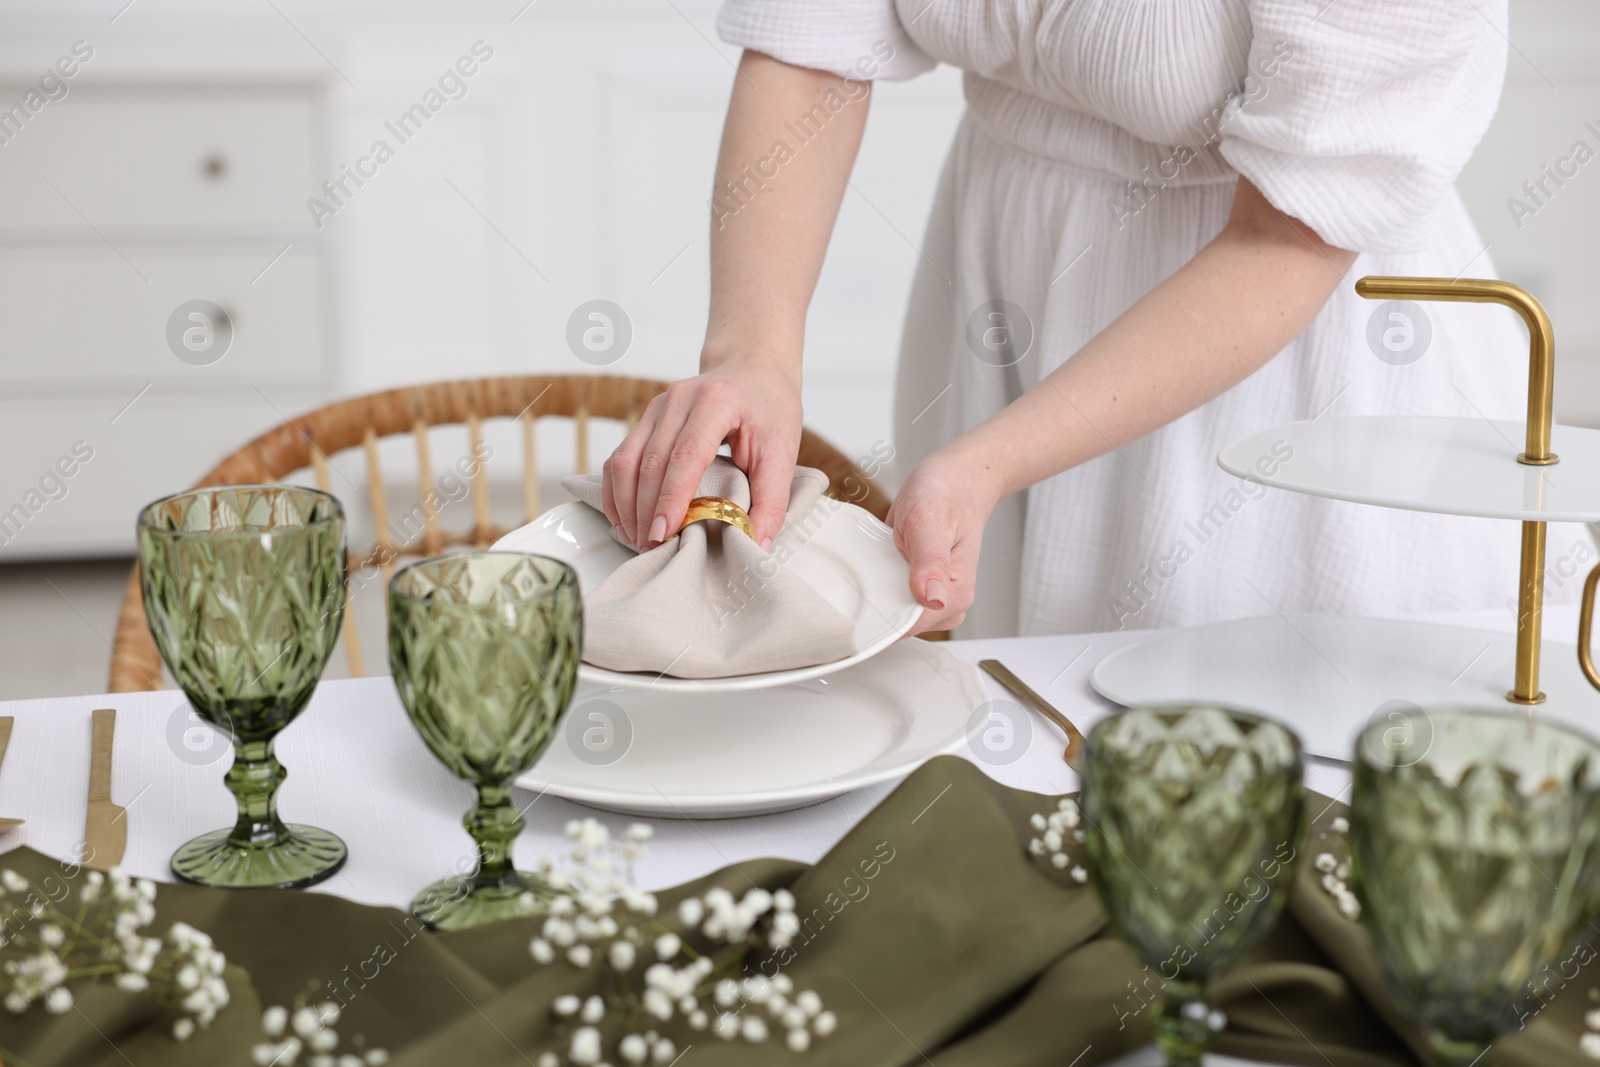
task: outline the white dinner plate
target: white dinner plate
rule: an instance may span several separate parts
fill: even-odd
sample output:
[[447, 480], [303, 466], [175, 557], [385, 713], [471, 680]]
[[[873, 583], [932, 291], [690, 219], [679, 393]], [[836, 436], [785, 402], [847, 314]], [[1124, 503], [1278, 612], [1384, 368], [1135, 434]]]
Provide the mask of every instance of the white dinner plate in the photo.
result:
[[790, 810], [903, 775], [931, 756], [953, 750], [965, 741], [969, 720], [991, 699], [977, 668], [932, 643], [911, 639], [890, 647], [867, 662], [829, 676], [766, 690], [754, 697], [741, 692], [703, 694], [581, 685], [551, 744], [535, 766], [516, 779], [516, 785], [613, 811], [659, 818], [719, 818]]
[[[647, 687], [653, 692], [703, 693], [767, 688], [818, 678], [869, 659], [909, 632], [923, 610], [910, 593], [909, 567], [893, 543], [893, 531], [862, 508], [834, 500], [831, 507], [818, 509], [822, 521], [808, 538], [792, 537], [793, 556], [783, 565], [854, 623], [855, 655], [831, 662], [802, 668], [708, 679], [675, 678], [654, 673], [617, 671], [580, 664], [579, 679], [592, 684], [625, 688]], [[531, 523], [511, 532], [494, 544], [492, 549], [540, 554], [563, 560], [577, 571], [581, 590], [593, 589], [636, 554], [613, 540], [609, 523], [602, 514], [582, 503], [572, 502], [551, 509]]]

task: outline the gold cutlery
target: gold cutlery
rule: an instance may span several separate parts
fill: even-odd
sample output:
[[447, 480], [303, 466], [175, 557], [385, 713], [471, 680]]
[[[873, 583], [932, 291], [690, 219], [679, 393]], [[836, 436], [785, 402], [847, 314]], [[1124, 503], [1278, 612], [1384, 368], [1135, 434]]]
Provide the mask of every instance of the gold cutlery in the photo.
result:
[[85, 841], [85, 866], [105, 870], [112, 868], [121, 862], [126, 846], [127, 823], [124, 809], [111, 801], [112, 755], [116, 713], [114, 709], [102, 708], [93, 711], [91, 761]]
[[[11, 735], [15, 717], [3, 715], [0, 719], [0, 764], [3, 764], [4, 759]], [[0, 817], [0, 833], [13, 829], [24, 824], [24, 819]]]
[[1068, 718], [1038, 694], [999, 661], [994, 659], [980, 660], [979, 666], [1001, 683], [1004, 687], [1028, 706], [1056, 724], [1064, 733], [1068, 742], [1064, 754], [1065, 761], [1074, 771], [1078, 769], [1085, 742], [1082, 734]]

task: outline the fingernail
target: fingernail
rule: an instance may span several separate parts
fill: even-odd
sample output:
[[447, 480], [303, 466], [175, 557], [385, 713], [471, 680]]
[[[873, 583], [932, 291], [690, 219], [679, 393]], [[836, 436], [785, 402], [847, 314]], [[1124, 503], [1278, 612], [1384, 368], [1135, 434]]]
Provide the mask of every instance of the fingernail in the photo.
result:
[[650, 529], [648, 541], [653, 542], [664, 542], [667, 529], [667, 521], [664, 516], [658, 514], [655, 518]]
[[768, 536], [763, 538], [760, 542], [760, 547], [764, 550], [762, 551], [770, 552], [773, 541], [772, 537]]
[[926, 587], [926, 599], [929, 607], [940, 610], [944, 609], [946, 592], [944, 584], [937, 578], [929, 578]]

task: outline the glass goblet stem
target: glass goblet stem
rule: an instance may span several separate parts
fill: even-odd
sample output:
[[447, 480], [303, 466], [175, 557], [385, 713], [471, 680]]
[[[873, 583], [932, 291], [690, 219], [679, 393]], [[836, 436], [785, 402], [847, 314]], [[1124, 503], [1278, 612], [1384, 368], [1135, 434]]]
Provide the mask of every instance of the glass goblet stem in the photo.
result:
[[234, 762], [225, 776], [225, 783], [236, 799], [238, 819], [228, 839], [230, 844], [243, 847], [274, 844], [288, 837], [288, 830], [278, 816], [276, 805], [276, 793], [286, 778], [286, 770], [276, 757], [273, 738], [249, 740], [236, 739], [234, 743], [235, 755]]
[[478, 865], [472, 880], [472, 890], [496, 888], [521, 890], [525, 886], [523, 877], [514, 869], [513, 844], [524, 825], [524, 820], [511, 805], [511, 790], [505, 787], [479, 784], [477, 788], [477, 802], [463, 819], [463, 825], [478, 847]]
[[1213, 1035], [1207, 1021], [1210, 1010], [1205, 997], [1205, 987], [1201, 983], [1170, 980], [1166, 983], [1163, 1001], [1153, 1021], [1156, 1043], [1164, 1055], [1167, 1067], [1201, 1067], [1203, 1054]]

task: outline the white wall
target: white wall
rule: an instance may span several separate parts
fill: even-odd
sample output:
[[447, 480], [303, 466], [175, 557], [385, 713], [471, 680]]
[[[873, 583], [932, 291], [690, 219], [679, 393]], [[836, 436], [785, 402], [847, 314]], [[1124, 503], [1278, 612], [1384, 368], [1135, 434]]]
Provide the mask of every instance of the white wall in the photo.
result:
[[[328, 176], [365, 153], [385, 127], [479, 39], [494, 49], [462, 100], [448, 104], [320, 230], [294, 239], [325, 257], [329, 397], [448, 377], [588, 370], [565, 347], [565, 322], [577, 303], [600, 296], [620, 304], [633, 319], [634, 343], [615, 371], [664, 379], [694, 370], [707, 299], [707, 192], [737, 51], [715, 41], [715, 0], [405, 0], [134, 0], [19, 0], [0, 12], [0, 78], [31, 78], [80, 37], [97, 48], [82, 84], [174, 83], [273, 82], [321, 84], [326, 107], [316, 172]], [[1600, 9], [1590, 0], [1516, 0], [1507, 103], [1462, 184], [1502, 273], [1546, 298], [1558, 329], [1558, 404], [1565, 418], [1600, 422], [1600, 303], [1592, 299], [1592, 249], [1600, 235], [1600, 160], [1591, 164], [1519, 230], [1511, 224], [1503, 201], [1582, 136], [1586, 118], [1600, 126]], [[946, 68], [914, 82], [879, 86], [864, 148], [809, 319], [807, 422], [849, 452], [861, 452], [889, 433], [890, 391], [902, 311], [938, 171], [960, 113], [959, 76]], [[218, 436], [130, 473], [146, 497], [184, 485], [227, 450]], [[235, 444], [311, 401], [302, 393], [278, 395], [263, 376], [260, 402], [212, 421]], [[169, 433], [180, 433], [174, 403], [157, 389], [149, 396]], [[550, 468], [571, 464], [557, 427], [544, 438]], [[0, 252], [27, 255], [26, 249], [0, 234]], [[6, 344], [0, 364], [33, 356]], [[102, 158], [104, 180], [116, 180], [116, 158]], [[408, 450], [399, 444], [388, 453], [403, 472]], [[351, 456], [340, 464], [358, 482], [359, 462]]]

